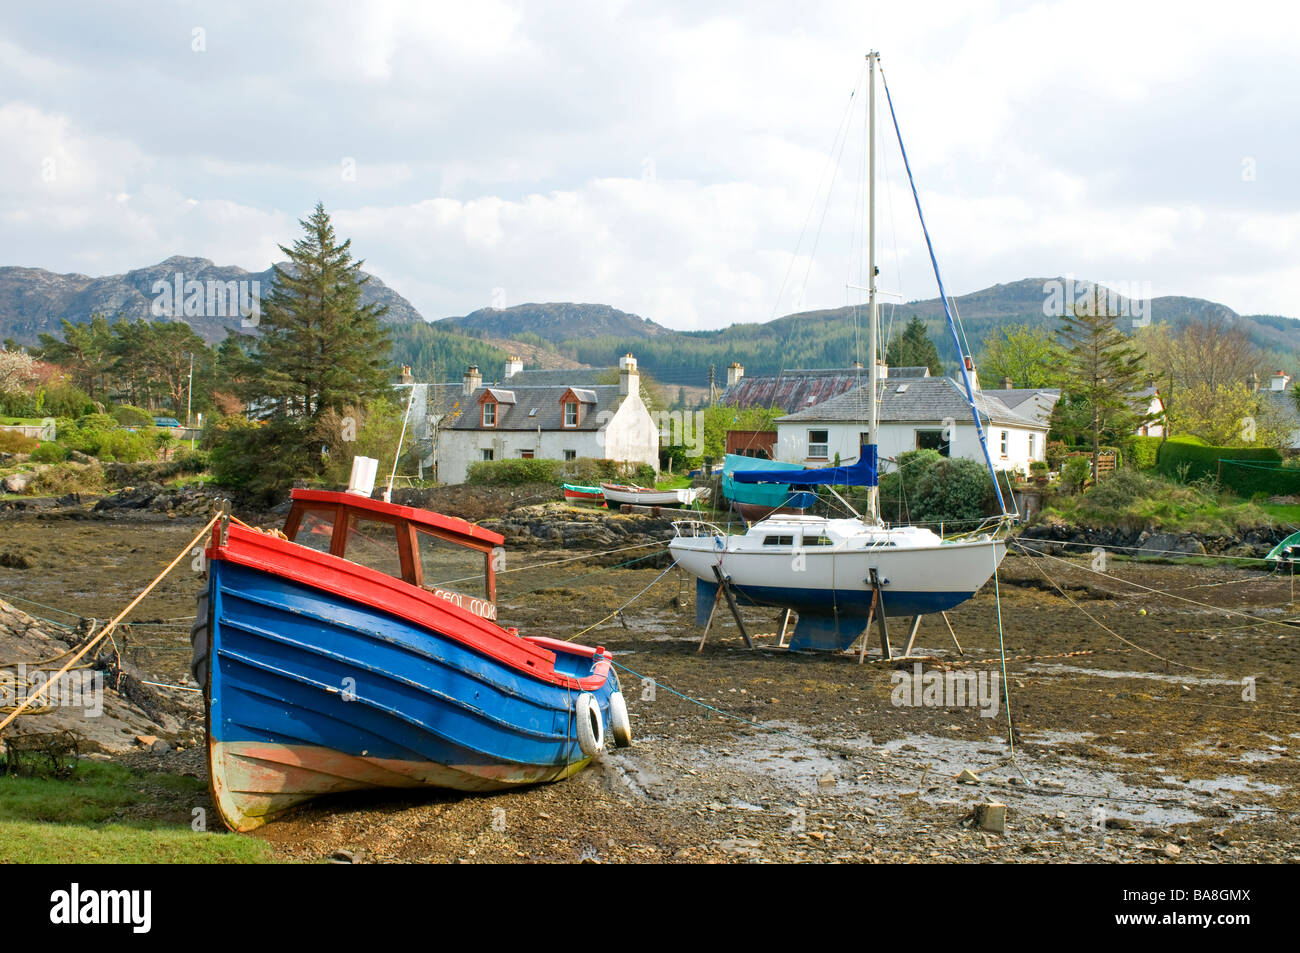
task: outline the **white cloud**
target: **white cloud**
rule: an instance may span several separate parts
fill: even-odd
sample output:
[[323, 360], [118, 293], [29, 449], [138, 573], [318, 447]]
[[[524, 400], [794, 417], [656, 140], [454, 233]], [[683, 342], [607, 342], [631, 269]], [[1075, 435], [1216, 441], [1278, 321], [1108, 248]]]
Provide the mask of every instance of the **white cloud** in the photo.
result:
[[[208, 51], [190, 50], [191, 9], [143, 21], [89, 12], [78, 27], [34, 7], [0, 25], [0, 188], [0, 262], [115, 272], [184, 253], [260, 269], [297, 236], [297, 221], [322, 199], [367, 265], [431, 318], [487, 306], [496, 287], [510, 300], [599, 300], [677, 327], [709, 327], [846, 302], [859, 203], [860, 125], [850, 136], [830, 206], [811, 200], [866, 46], [880, 47], [949, 290], [956, 294], [1027, 276], [1063, 274], [1151, 281], [1157, 292], [1213, 297], [1240, 311], [1296, 312], [1287, 295], [1299, 250], [1300, 179], [1292, 175], [1300, 130], [1283, 119], [1300, 109], [1300, 67], [1289, 48], [1300, 29], [1300, 9], [1238, 2], [1230, 16], [1203, 0], [1178, 9], [1115, 0], [927, 5], [924, 11], [840, 0], [805, 8], [777, 2], [693, 4], [332, 3], [312, 14], [233, 3], [203, 10]], [[889, 131], [881, 134], [891, 185], [880, 211], [882, 274], [909, 299], [933, 295], [933, 278]], [[1243, 156], [1255, 162], [1257, 180], [1242, 182]], [[821, 228], [812, 270], [804, 260]]]

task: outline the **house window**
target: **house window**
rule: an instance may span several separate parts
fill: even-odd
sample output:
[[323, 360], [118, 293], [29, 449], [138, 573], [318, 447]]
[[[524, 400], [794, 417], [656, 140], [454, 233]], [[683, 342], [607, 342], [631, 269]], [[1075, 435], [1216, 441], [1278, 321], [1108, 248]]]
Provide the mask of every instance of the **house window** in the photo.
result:
[[496, 427], [497, 411], [496, 403], [492, 401], [488, 401], [483, 404], [482, 411], [482, 425], [485, 427]]
[[520, 457], [523, 459], [534, 459], [534, 451], [530, 449], [528, 450], [520, 450]]
[[945, 432], [941, 430], [915, 430], [915, 445], [918, 450], [927, 449], [934, 450], [944, 457], [948, 457], [950, 453], [950, 441], [945, 438]]
[[493, 450], [491, 449], [481, 449], [481, 460], [486, 461], [491, 461], [494, 459]]
[[859, 437], [859, 447], [870, 445], [872, 442], [870, 432], [860, 432]]
[[567, 449], [563, 451], [563, 459], [566, 461], [571, 461], [576, 459], [577, 455], [575, 450], [571, 450]]
[[1007, 431], [1000, 431], [1000, 448], [1001, 456], [1005, 459], [1008, 455], [1008, 446], [1009, 436]]
[[1028, 435], [1028, 455], [1030, 460], [1035, 459], [1035, 437], [1036, 435], [1032, 433]]
[[828, 458], [829, 438], [827, 430], [808, 430], [808, 458], [823, 459]]
[[576, 402], [569, 401], [564, 403], [563, 408], [563, 426], [567, 428], [573, 428], [578, 426], [579, 406]]

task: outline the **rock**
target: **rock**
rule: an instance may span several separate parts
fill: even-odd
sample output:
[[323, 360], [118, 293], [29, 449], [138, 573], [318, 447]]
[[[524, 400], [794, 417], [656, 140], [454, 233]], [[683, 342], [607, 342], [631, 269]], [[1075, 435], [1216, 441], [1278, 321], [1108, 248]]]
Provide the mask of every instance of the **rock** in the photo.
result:
[[25, 493], [35, 474], [31, 472], [18, 472], [6, 477], [0, 485], [7, 492], [19, 494]]
[[67, 459], [72, 462], [84, 464], [92, 464], [98, 462], [97, 459], [83, 452], [75, 450], [71, 450], [68, 455]]
[[1180, 847], [1174, 844], [1168, 844], [1164, 849], [1165, 854], [1170, 857], [1176, 857], [1181, 855], [1182, 851]]
[[956, 777], [957, 783], [972, 784], [977, 784], [980, 780], [976, 774], [968, 769], [963, 769]]
[[981, 830], [993, 833], [1001, 833], [1005, 832], [1006, 816], [1006, 805], [996, 802], [990, 802], [976, 806], [975, 813], [976, 822]]
[[827, 773], [818, 778], [818, 786], [824, 788], [835, 786], [836, 780], [832, 773]]
[[150, 748], [161, 740], [154, 735], [137, 735], [136, 740], [139, 744], [147, 748]]

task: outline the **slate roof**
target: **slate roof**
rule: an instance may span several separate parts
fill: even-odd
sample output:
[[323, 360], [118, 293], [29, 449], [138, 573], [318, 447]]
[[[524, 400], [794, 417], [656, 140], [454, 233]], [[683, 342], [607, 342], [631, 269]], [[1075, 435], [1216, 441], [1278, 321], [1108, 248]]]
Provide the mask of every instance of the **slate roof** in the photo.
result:
[[[515, 375], [510, 392], [495, 388], [478, 388], [471, 395], [462, 398], [462, 412], [444, 426], [454, 430], [503, 431], [536, 431], [539, 427], [545, 431], [579, 432], [599, 430], [601, 424], [600, 415], [602, 411], [616, 412], [624, 398], [618, 385], [600, 385], [581, 389], [582, 393], [590, 395], [591, 401], [581, 403], [579, 426], [575, 428], [564, 428], [561, 398], [571, 390], [578, 391], [569, 384], [542, 386], [515, 386]], [[510, 393], [515, 402], [499, 402], [497, 408], [497, 422], [495, 427], [483, 427], [479, 401], [485, 392]]]
[[1014, 389], [982, 390], [983, 394], [998, 400], [1019, 415], [1035, 421], [1045, 426], [1049, 424], [1052, 412], [1061, 395], [1060, 388], [1022, 388]]
[[[608, 376], [612, 368], [583, 367], [566, 369], [525, 369], [499, 382], [500, 385], [512, 388], [523, 386], [566, 386], [587, 388], [596, 384], [596, 379], [603, 375]], [[613, 371], [618, 372], [616, 366]]]
[[[878, 412], [880, 422], [940, 422], [950, 417], [958, 423], [970, 420], [970, 412], [963, 389], [949, 378], [939, 377], [903, 379], [891, 377], [880, 382], [881, 387]], [[859, 387], [808, 409], [779, 418], [776, 423], [862, 421], [867, 418], [869, 397], [866, 387]], [[982, 421], [1045, 431], [1046, 424], [1016, 413], [999, 400], [985, 392], [976, 392], [976, 404], [980, 411]]]

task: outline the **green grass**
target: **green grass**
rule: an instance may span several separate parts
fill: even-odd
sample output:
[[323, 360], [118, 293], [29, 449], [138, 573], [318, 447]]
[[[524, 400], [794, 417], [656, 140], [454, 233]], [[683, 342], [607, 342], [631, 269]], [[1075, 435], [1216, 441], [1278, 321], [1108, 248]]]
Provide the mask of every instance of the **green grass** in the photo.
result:
[[1257, 507], [1278, 522], [1295, 526], [1300, 526], [1300, 505], [1259, 503]]
[[44, 422], [44, 418], [27, 418], [0, 416], [0, 425], [42, 426]]
[[74, 777], [65, 780], [0, 776], [0, 862], [13, 863], [251, 863], [272, 861], [270, 846], [261, 840], [222, 833], [195, 832], [191, 827], [195, 806], [205, 810], [209, 827], [220, 824], [211, 811], [204, 783], [194, 778], [160, 773], [138, 774], [116, 763], [82, 760]]
[[1278, 518], [1256, 504], [1218, 493], [1204, 486], [1184, 485], [1157, 476], [1122, 470], [1084, 493], [1057, 495], [1043, 512], [1044, 517], [1054, 517], [1076, 525], [1111, 527], [1126, 529], [1149, 529], [1231, 536], [1243, 529], [1275, 522]]

